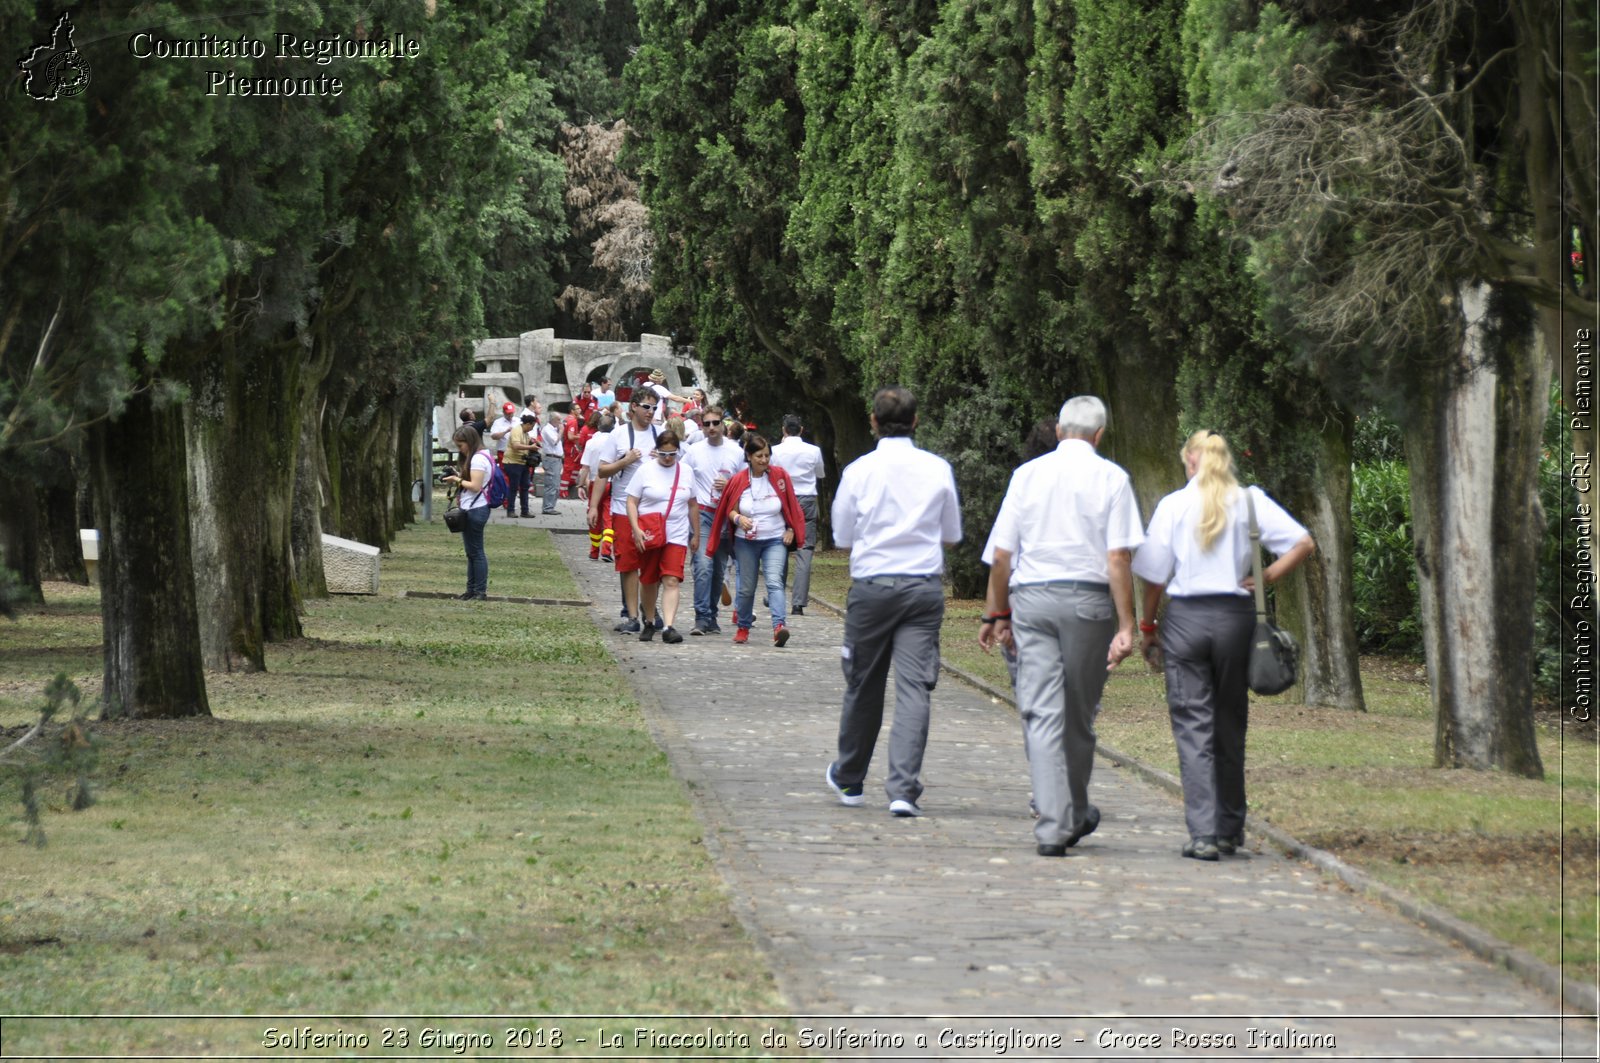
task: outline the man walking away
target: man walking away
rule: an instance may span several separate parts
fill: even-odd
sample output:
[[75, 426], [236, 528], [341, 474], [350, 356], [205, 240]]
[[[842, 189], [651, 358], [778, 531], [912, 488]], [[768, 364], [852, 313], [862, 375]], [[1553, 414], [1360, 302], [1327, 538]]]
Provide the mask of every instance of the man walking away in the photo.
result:
[[718, 605], [722, 590], [724, 573], [733, 551], [730, 541], [712, 542], [713, 520], [724, 490], [734, 475], [748, 466], [743, 447], [725, 439], [722, 409], [718, 406], [710, 406], [700, 411], [705, 438], [688, 448], [687, 463], [694, 473], [694, 491], [699, 510], [701, 550], [695, 551], [693, 562], [695, 622], [689, 634], [696, 636], [721, 633], [718, 621]]
[[1099, 825], [1100, 811], [1087, 800], [1096, 742], [1094, 718], [1108, 672], [1132, 652], [1134, 641], [1132, 553], [1145, 539], [1128, 473], [1095, 452], [1105, 432], [1106, 408], [1099, 398], [1081, 395], [1065, 402], [1058, 417], [1056, 450], [1023, 465], [1014, 472], [985, 549], [984, 560], [991, 564], [989, 595], [995, 610], [984, 618], [980, 643], [1014, 642], [1018, 659], [1016, 691], [1038, 815], [1035, 826], [1038, 855], [1058, 858]]
[[863, 785], [882, 723], [887, 673], [892, 662], [896, 676], [896, 704], [890, 732], [886, 790], [891, 814], [901, 817], [919, 816], [923, 787], [919, 777], [929, 729], [931, 697], [938, 676], [940, 629], [944, 613], [943, 548], [961, 541], [959, 503], [952, 471], [946, 460], [914, 446], [911, 437], [917, 422], [915, 397], [904, 387], [889, 387], [875, 394], [871, 424], [879, 439], [875, 450], [851, 463], [842, 474], [832, 508], [834, 543], [850, 550], [851, 578], [841, 656], [846, 685], [840, 721], [837, 759], [828, 766], [824, 779], [845, 806], [864, 803]]
[[826, 476], [821, 448], [802, 440], [803, 424], [798, 416], [791, 414], [783, 418], [783, 440], [772, 449], [772, 463], [783, 469], [789, 474], [805, 520], [804, 546], [793, 553], [796, 564], [790, 612], [792, 616], [802, 616], [809, 599], [809, 586], [812, 563], [818, 534], [818, 481]]

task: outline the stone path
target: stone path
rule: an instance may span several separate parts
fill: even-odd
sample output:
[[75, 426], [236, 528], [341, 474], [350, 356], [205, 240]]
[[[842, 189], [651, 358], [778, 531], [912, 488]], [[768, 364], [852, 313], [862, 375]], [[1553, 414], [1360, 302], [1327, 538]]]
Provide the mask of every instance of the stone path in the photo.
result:
[[675, 768], [688, 784], [740, 916], [769, 956], [779, 984], [818, 1054], [838, 1058], [1131, 1058], [1594, 1059], [1595, 1029], [1512, 976], [1255, 841], [1241, 857], [1210, 865], [1181, 859], [1182, 809], [1174, 798], [1101, 760], [1091, 790], [1104, 816], [1100, 829], [1063, 860], [1035, 856], [1018, 728], [1010, 709], [947, 677], [935, 692], [921, 819], [895, 819], [886, 812], [880, 748], [861, 808], [842, 807], [822, 781], [834, 748], [841, 693], [841, 620], [816, 608], [791, 622], [791, 644], [777, 651], [757, 626], [751, 645], [735, 649], [727, 638], [688, 638], [676, 647], [614, 634], [618, 583], [610, 566], [588, 561], [585, 537], [554, 536]]

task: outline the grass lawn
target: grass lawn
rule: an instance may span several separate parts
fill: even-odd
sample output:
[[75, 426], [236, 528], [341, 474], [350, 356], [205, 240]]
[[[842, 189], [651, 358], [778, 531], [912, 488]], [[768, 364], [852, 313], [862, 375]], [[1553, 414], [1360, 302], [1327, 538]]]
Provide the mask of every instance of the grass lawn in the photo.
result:
[[[435, 1015], [770, 1014], [783, 1009], [763, 960], [741, 929], [701, 841], [699, 825], [596, 629], [575, 608], [400, 599], [404, 589], [457, 590], [465, 583], [461, 543], [438, 523], [406, 531], [383, 563], [383, 596], [310, 602], [303, 640], [269, 647], [267, 672], [207, 677], [213, 719], [96, 725], [98, 803], [82, 813], [66, 811], [60, 782], [47, 787], [46, 848], [17, 845], [24, 831], [12, 775], [1, 775], [0, 1004], [1, 1015], [411, 1015], [400, 1021], [313, 1022], [318, 1032], [365, 1033], [376, 1055], [384, 1027], [406, 1029], [414, 1053], [425, 1028], [448, 1056], [447, 1037], [491, 1036], [502, 1049], [508, 1028], [535, 1055], [551, 1024], [423, 1019]], [[18, 736], [49, 677], [63, 669], [91, 695], [99, 689], [98, 592], [54, 583], [46, 603], [0, 625], [0, 748]], [[11, 1020], [4, 1027], [7, 1054], [260, 1052], [265, 1028], [294, 1023], [232, 1020]], [[545, 532], [491, 524], [487, 539], [493, 593], [580, 598]], [[573, 1040], [590, 1024], [565, 1023], [564, 1052], [594, 1050]], [[757, 1036], [767, 1025], [718, 1022]]]
[[[1597, 956], [1597, 749], [1592, 732], [1564, 737], [1541, 725], [1539, 738], [1546, 779], [1529, 780], [1498, 773], [1433, 769], [1434, 732], [1430, 700], [1420, 663], [1364, 661], [1365, 714], [1310, 708], [1285, 696], [1252, 700], [1247, 771], [1252, 814], [1338, 856], [1378, 879], [1437, 905], [1552, 964], [1565, 964], [1565, 975], [1591, 986], [1600, 972]], [[1096, 728], [1103, 742], [1175, 777], [1179, 768], [1166, 714], [1164, 683], [1135, 654], [1109, 678]], [[1003, 691], [1011, 688], [1000, 654], [985, 655], [975, 644], [982, 601], [948, 601], [941, 651], [946, 661]], [[815, 555], [812, 593], [843, 606], [849, 581], [847, 554], [828, 550]]]

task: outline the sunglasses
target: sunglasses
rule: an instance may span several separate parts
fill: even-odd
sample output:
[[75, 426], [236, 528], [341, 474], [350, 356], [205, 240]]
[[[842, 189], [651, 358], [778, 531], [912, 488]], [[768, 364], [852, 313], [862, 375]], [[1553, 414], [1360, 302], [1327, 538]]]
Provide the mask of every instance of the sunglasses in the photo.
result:
[[633, 405], [636, 407], [648, 410], [653, 410], [657, 407], [655, 403], [634, 402]]
[[656, 456], [663, 459], [674, 460], [679, 456], [679, 452], [675, 450], [671, 451], [657, 451]]

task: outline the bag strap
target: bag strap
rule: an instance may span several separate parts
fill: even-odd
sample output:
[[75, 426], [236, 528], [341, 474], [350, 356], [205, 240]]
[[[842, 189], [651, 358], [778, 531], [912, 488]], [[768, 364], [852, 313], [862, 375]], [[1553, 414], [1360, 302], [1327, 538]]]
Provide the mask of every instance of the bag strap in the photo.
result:
[[1250, 548], [1257, 622], [1267, 621], [1267, 610], [1260, 556], [1260, 532], [1257, 522], [1253, 498], [1249, 488], [1245, 487], [1249, 525]]

